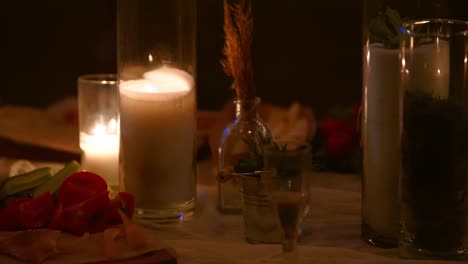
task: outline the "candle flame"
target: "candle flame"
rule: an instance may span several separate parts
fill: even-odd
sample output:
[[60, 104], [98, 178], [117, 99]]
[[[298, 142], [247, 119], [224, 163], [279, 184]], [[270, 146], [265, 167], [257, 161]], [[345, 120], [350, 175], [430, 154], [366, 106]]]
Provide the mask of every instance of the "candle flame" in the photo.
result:
[[119, 124], [117, 120], [113, 118], [113, 119], [110, 120], [107, 125], [100, 123], [95, 124], [95, 126], [92, 130], [92, 134], [98, 136], [104, 136], [108, 134], [117, 134]]
[[105, 124], [105, 123], [101, 121], [96, 123], [90, 134], [83, 132], [80, 133], [80, 148], [85, 151], [90, 151], [94, 153], [114, 153], [119, 151], [119, 120], [114, 118]]
[[118, 123], [116, 119], [111, 119], [108, 124], [108, 130], [112, 132], [113, 132], [117, 131], [118, 127]]
[[93, 134], [96, 135], [103, 135], [107, 133], [105, 133], [106, 131], [106, 126], [105, 126], [102, 124], [96, 124], [93, 130]]

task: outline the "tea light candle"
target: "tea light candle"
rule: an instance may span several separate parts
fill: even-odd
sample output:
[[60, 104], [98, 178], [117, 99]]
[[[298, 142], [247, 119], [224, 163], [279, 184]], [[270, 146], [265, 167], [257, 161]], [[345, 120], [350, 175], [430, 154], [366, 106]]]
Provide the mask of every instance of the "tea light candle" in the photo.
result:
[[82, 168], [95, 173], [101, 176], [105, 179], [111, 190], [116, 191], [118, 186], [118, 163], [119, 147], [118, 120], [113, 119], [107, 124], [97, 123], [91, 133], [80, 132], [80, 147], [82, 151]]
[[145, 73], [143, 79], [120, 82], [121, 146], [121, 163], [123, 175], [121, 183], [127, 191], [136, 194], [136, 207], [145, 210], [161, 210], [165, 208], [173, 208], [194, 202], [195, 197], [196, 179], [194, 173], [195, 158], [194, 149], [196, 126], [195, 115], [196, 111], [194, 81], [192, 76], [184, 71], [169, 67], [164, 67]]

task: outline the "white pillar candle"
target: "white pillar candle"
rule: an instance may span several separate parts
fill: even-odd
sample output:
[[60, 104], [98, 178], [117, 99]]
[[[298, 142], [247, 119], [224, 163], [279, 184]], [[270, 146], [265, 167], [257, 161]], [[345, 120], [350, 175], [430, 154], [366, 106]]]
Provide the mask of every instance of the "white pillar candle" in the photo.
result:
[[157, 210], [174, 209], [189, 204], [194, 205], [196, 182], [194, 173], [195, 163], [195, 142], [196, 122], [195, 118], [196, 110], [194, 81], [191, 75], [184, 71], [168, 67], [164, 67], [145, 73], [143, 79], [128, 81], [121, 81], [120, 86], [121, 139], [121, 184], [125, 190], [135, 194], [137, 213], [138, 209], [147, 210]]
[[363, 182], [364, 194], [363, 213], [364, 221], [379, 235], [387, 239], [397, 239], [398, 231], [398, 181], [400, 173], [399, 122], [400, 71], [399, 64], [399, 49], [388, 49], [378, 44], [369, 45], [366, 62], [368, 70], [365, 74], [364, 83], [364, 93], [367, 98], [365, 108], [365, 117], [363, 129], [364, 178]]
[[113, 119], [107, 124], [100, 123], [96, 124], [91, 134], [80, 132], [80, 147], [82, 151], [82, 168], [95, 173], [103, 177], [106, 181], [112, 191], [116, 191], [118, 188], [118, 165], [119, 145], [118, 122]]
[[364, 83], [367, 99], [365, 107], [366, 124], [363, 128], [363, 136], [364, 170], [365, 176], [363, 184], [365, 199], [363, 206], [363, 215], [367, 224], [378, 234], [387, 238], [397, 238], [399, 225], [398, 182], [401, 173], [400, 158], [400, 139], [399, 100], [402, 95], [400, 89], [401, 84], [400, 63], [408, 67], [403, 74], [409, 75], [407, 88], [413, 91], [419, 90], [427, 94], [444, 99], [449, 95], [449, 81], [448, 77], [449, 65], [449, 45], [444, 40], [436, 43], [416, 47], [406, 55], [410, 60], [399, 61], [399, 49], [386, 49], [380, 44], [370, 44], [366, 60], [368, 70], [365, 74]]

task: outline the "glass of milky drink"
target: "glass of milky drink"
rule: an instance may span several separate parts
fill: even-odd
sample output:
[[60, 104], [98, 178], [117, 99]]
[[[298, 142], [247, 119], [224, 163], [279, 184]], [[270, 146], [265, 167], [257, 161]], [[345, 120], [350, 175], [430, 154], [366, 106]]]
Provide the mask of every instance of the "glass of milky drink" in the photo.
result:
[[297, 243], [304, 217], [308, 214], [309, 208], [309, 185], [312, 169], [311, 148], [309, 144], [301, 142], [278, 142], [265, 148], [265, 167], [272, 171], [262, 179], [268, 195], [272, 201], [275, 214], [282, 233], [282, 243], [283, 253], [296, 251]]

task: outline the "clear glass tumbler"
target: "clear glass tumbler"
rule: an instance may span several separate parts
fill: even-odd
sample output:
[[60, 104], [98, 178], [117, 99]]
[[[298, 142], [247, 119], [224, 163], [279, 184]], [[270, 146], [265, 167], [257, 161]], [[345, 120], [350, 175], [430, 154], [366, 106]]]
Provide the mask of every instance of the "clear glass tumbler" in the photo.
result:
[[309, 198], [309, 190], [304, 183], [304, 175], [296, 175], [280, 176], [274, 173], [269, 175], [265, 175], [262, 180], [269, 198], [273, 205], [273, 212], [276, 217], [279, 228], [281, 230], [280, 235], [283, 253], [292, 252], [297, 250], [297, 241], [299, 237], [304, 218], [306, 214], [306, 208], [308, 208]]
[[274, 172], [269, 170], [263, 170], [251, 173], [240, 173], [234, 176], [238, 179], [242, 196], [242, 206], [243, 212], [245, 237], [248, 242], [253, 244], [262, 243], [280, 243], [282, 240], [281, 229], [277, 220], [277, 214], [273, 207], [272, 197], [269, 191], [268, 181], [264, 181], [272, 176]]
[[304, 142], [284, 141], [286, 142], [277, 142], [265, 148], [264, 157], [266, 170], [270, 170], [274, 172], [265, 176], [263, 181], [273, 203], [273, 207], [278, 219], [283, 235], [283, 252], [295, 251], [298, 237], [302, 230], [303, 219], [307, 216], [310, 206], [310, 178], [313, 172], [312, 167], [312, 154], [310, 145]]
[[448, 20], [422, 20], [404, 23], [401, 29], [402, 38], [400, 51], [401, 75], [402, 84], [401, 105], [402, 109], [401, 138], [402, 153], [401, 157], [402, 175], [400, 182], [401, 186], [400, 222], [401, 226], [399, 242], [400, 256], [406, 258], [466, 258], [468, 254], [468, 22]]
[[105, 179], [109, 187], [111, 196], [118, 191], [118, 167], [119, 147], [119, 108], [117, 78], [116, 74], [89, 74], [78, 77], [78, 97], [79, 115], [80, 143], [82, 168], [100, 175]]

